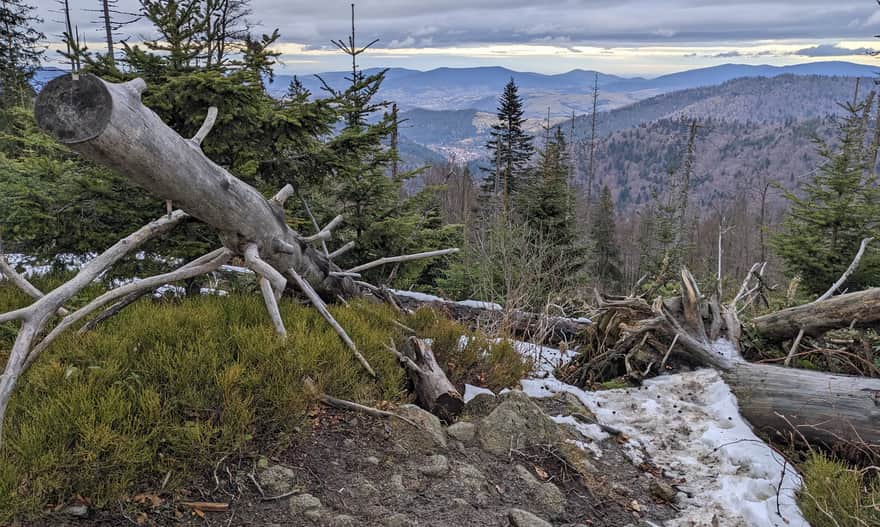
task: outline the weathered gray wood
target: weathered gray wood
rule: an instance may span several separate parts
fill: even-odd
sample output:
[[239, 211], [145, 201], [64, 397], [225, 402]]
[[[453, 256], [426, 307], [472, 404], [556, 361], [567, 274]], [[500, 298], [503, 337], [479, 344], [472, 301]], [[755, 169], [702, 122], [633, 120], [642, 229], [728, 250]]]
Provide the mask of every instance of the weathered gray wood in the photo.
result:
[[721, 374], [736, 396], [741, 413], [756, 429], [780, 434], [787, 439], [793, 431], [797, 438], [798, 432], [810, 441], [830, 445], [842, 440], [869, 444], [880, 448], [880, 379], [839, 375], [739, 361]]
[[853, 322], [857, 326], [868, 326], [880, 324], [880, 287], [836, 296], [828, 299], [786, 309], [754, 318], [752, 322], [757, 333], [763, 338], [769, 341], [779, 341], [794, 338], [802, 328], [806, 335], [815, 336], [832, 329], [849, 327]]
[[[200, 133], [193, 139], [183, 139], [140, 101], [140, 95], [147, 85], [140, 78], [123, 84], [109, 83], [87, 73], [75, 79], [70, 75], [61, 76], [48, 83], [37, 98], [35, 112], [38, 125], [49, 134], [91, 160], [115, 170], [160, 198], [171, 201], [179, 208], [218, 230], [224, 246], [241, 255], [251, 242], [257, 245], [260, 258], [276, 269], [284, 270], [293, 268], [320, 293], [348, 296], [361, 294], [361, 289], [350, 279], [329, 274], [338, 270], [326, 256], [307, 246], [300, 235], [286, 225], [282, 209], [278, 202], [268, 200], [254, 188], [238, 179], [206, 157], [200, 149]], [[282, 245], [286, 251], [277, 251]]]
[[447, 422], [453, 422], [461, 412], [464, 406], [463, 397], [449, 380], [437, 361], [430, 344], [425, 340], [414, 337], [410, 337], [407, 341], [407, 345], [398, 357], [407, 371], [409, 377], [412, 382], [419, 405]]

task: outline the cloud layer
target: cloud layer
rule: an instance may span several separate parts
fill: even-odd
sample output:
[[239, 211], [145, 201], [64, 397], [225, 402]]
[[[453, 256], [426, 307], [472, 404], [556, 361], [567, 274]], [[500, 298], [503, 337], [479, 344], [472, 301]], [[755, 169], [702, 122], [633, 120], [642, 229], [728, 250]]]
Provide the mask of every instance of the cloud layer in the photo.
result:
[[[548, 55], [577, 55], [587, 49], [617, 49], [680, 48], [679, 59], [692, 52], [695, 59], [720, 59], [780, 55], [814, 58], [864, 54], [868, 50], [839, 45], [851, 41], [869, 41], [880, 29], [880, 10], [872, 0], [562, 0], [546, 1], [524, 0], [372, 0], [357, 2], [357, 30], [364, 43], [378, 37], [377, 55], [395, 58], [398, 63], [418, 67], [417, 55], [436, 57], [424, 64], [435, 65], [437, 55], [467, 59], [455, 49], [544, 47]], [[329, 39], [345, 37], [350, 29], [349, 2], [316, 2], [312, 0], [252, 0], [254, 22], [259, 22], [258, 30], [267, 31], [278, 27], [286, 44], [285, 57], [289, 65], [331, 67], [338, 62], [327, 53], [333, 50]], [[91, 4], [73, 12], [74, 20], [95, 48], [102, 39], [94, 13], [86, 12]], [[47, 13], [43, 29], [49, 36], [61, 33], [60, 16]], [[148, 25], [142, 22], [127, 28], [133, 41], [152, 36]], [[119, 0], [119, 10], [138, 11], [138, 0]], [[796, 47], [775, 53], [765, 47], [773, 43], [789, 43]], [[57, 7], [56, 0], [36, 0], [43, 13]]]

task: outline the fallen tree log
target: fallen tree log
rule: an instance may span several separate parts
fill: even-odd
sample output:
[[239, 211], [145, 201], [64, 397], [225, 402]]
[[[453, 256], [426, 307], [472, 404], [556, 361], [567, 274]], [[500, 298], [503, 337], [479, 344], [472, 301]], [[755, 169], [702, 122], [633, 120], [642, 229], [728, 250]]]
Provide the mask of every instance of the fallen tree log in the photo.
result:
[[848, 327], [852, 324], [859, 327], [880, 325], [880, 287], [867, 290], [835, 296], [828, 299], [789, 308], [754, 318], [752, 322], [757, 333], [763, 338], [770, 341], [779, 341], [794, 338], [802, 329], [805, 335], [815, 336], [832, 329]]
[[185, 139], [169, 127], [151, 110], [141, 103], [140, 96], [147, 86], [141, 78], [122, 84], [108, 83], [91, 74], [77, 76], [65, 75], [54, 79], [42, 90], [35, 104], [35, 117], [41, 129], [90, 160], [115, 170], [158, 197], [172, 202], [179, 208], [216, 229], [223, 244], [235, 253], [243, 255], [248, 245], [255, 244], [259, 257], [282, 274], [292, 268], [309, 282], [315, 290], [330, 297], [359, 295], [363, 292], [350, 278], [331, 275], [331, 271], [340, 271], [329, 258], [317, 251], [298, 233], [286, 225], [282, 204], [293, 189], [269, 200], [253, 187], [236, 178], [202, 154], [200, 143], [210, 130], [213, 119], [209, 119], [193, 139]]
[[[191, 140], [180, 137], [139, 100], [147, 84], [140, 78], [121, 84], [108, 83], [93, 75], [68, 74], [52, 80], [42, 90], [35, 103], [35, 117], [40, 128], [88, 159], [115, 170], [162, 199], [181, 207], [131, 234], [83, 266], [75, 278], [44, 295], [7, 268], [4, 274], [36, 300], [30, 306], [0, 314], [0, 322], [17, 321], [21, 324], [0, 381], [0, 439], [8, 402], [21, 375], [61, 332], [110, 304], [170, 282], [189, 279], [211, 272], [236, 256], [244, 259], [249, 269], [257, 274], [267, 310], [280, 338], [287, 334], [276, 302], [288, 288], [302, 292], [335, 330], [369, 375], [376, 376], [373, 369], [326, 307], [321, 293], [332, 298], [363, 295], [376, 286], [355, 280], [331, 261], [330, 253], [316, 251], [311, 244], [325, 242], [332, 234], [332, 229], [344, 219], [340, 216], [312, 236], [304, 236], [287, 226], [283, 204], [296, 191], [287, 184], [270, 200], [204, 156], [200, 146], [216, 121], [217, 108], [209, 108], [203, 125]], [[140, 243], [163, 234], [191, 216], [215, 228], [223, 246], [172, 272], [140, 280], [109, 290], [78, 310], [68, 313], [62, 306]], [[457, 248], [385, 258], [359, 266], [362, 270], [391, 261], [405, 261], [455, 252]], [[42, 336], [55, 315], [63, 317], [46, 336]]]
[[507, 311], [495, 304], [483, 302], [459, 302], [437, 299], [429, 296], [421, 297], [398, 292], [393, 294], [398, 304], [404, 308], [415, 309], [422, 307], [430, 307], [453, 319], [477, 326], [500, 325], [517, 335], [523, 336], [524, 340], [549, 344], [576, 340], [592, 321], [586, 318], [572, 318], [515, 310]]
[[[658, 299], [651, 305], [641, 298], [603, 299], [602, 311], [586, 340], [593, 348], [583, 350], [579, 364], [565, 371], [564, 379], [583, 385], [604, 380], [626, 368], [624, 373], [638, 380], [641, 370], [648, 371], [671, 353], [684, 358], [692, 365], [716, 368], [720, 372], [736, 397], [742, 413], [756, 429], [787, 439], [793, 436], [815, 444], [868, 449], [874, 455], [880, 450], [880, 379], [823, 373], [747, 362], [739, 352], [739, 325], [735, 302], [710, 311], [715, 319], [708, 325], [720, 334], [710, 339], [704, 320], [706, 299], [702, 297], [692, 276], [684, 269], [681, 280], [682, 296], [673, 304]], [[589, 378], [584, 372], [610, 372], [606, 378]], [[645, 356], [636, 367], [640, 353]]]

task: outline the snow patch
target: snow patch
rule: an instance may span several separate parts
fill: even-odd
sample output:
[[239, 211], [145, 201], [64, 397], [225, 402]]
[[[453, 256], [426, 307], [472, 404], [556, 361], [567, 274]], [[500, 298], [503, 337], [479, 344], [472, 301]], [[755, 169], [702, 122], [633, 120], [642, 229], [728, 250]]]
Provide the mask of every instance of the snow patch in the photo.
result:
[[569, 350], [563, 352], [556, 348], [538, 345], [524, 341], [512, 340], [511, 342], [518, 353], [532, 361], [534, 374], [543, 377], [552, 376], [553, 371], [560, 366], [572, 360], [578, 354], [574, 351]]
[[478, 395], [483, 394], [492, 395], [494, 398], [495, 394], [491, 390], [484, 388], [468, 384], [465, 384], [465, 391], [463, 397], [464, 402], [467, 403]]
[[[636, 465], [647, 459], [664, 470], [666, 476], [681, 482], [678, 486], [684, 492], [679, 502], [681, 509], [678, 517], [663, 524], [672, 527], [718, 524], [722, 527], [810, 527], [796, 504], [796, 493], [802, 483], [799, 475], [782, 457], [756, 436], [739, 413], [735, 397], [716, 370], [706, 369], [659, 377], [644, 382], [643, 387], [588, 392], [562, 382], [552, 375], [559, 360], [569, 360], [573, 354], [545, 347], [516, 343], [516, 349], [532, 359], [537, 355], [536, 374], [543, 377], [521, 380], [523, 391], [531, 397], [544, 398], [565, 392], [573, 394], [596, 415], [598, 421], [621, 431], [629, 440], [623, 444], [627, 455]], [[555, 416], [554, 422], [572, 425], [586, 440], [573, 443], [595, 455], [598, 443], [609, 436], [598, 426], [581, 424], [571, 416]], [[735, 356], [736, 350], [729, 342], [719, 341], [714, 345], [719, 353]]]

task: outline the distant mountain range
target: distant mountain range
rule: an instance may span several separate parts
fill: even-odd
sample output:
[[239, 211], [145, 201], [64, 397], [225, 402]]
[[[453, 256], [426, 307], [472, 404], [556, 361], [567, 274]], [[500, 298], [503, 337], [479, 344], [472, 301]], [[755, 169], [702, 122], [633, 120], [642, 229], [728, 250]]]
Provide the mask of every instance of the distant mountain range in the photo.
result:
[[[454, 68], [440, 68], [428, 71], [392, 68], [387, 71], [381, 94], [386, 99], [395, 101], [403, 110], [418, 108], [433, 110], [473, 110], [494, 112], [503, 87], [511, 78], [515, 80], [525, 101], [526, 115], [532, 118], [546, 117], [549, 106], [552, 119], [570, 118], [572, 111], [580, 115], [590, 111], [592, 85], [597, 74], [600, 93], [600, 110], [611, 110], [657, 95], [678, 90], [718, 85], [737, 78], [748, 77], [775, 77], [781, 75], [814, 75], [844, 77], [874, 77], [880, 68], [839, 61], [828, 61], [785, 66], [727, 64], [665, 75], [655, 78], [628, 78], [585, 70], [574, 70], [563, 74], [549, 75], [527, 72], [518, 72], [500, 67]], [[268, 88], [272, 96], [283, 96], [294, 76], [278, 74]], [[322, 73], [319, 77], [335, 88], [345, 87], [347, 72]], [[320, 79], [314, 75], [298, 76], [304, 86], [315, 94], [321, 94], [323, 87]], [[366, 74], [378, 73], [379, 69], [367, 69]]]
[[[819, 162], [811, 138], [831, 136], [832, 116], [841, 114], [841, 102], [852, 100], [857, 78], [861, 78], [860, 98], [873, 89], [878, 68], [843, 62], [818, 62], [784, 67], [727, 64], [666, 75], [652, 79], [627, 78], [599, 73], [600, 111], [597, 115], [599, 142], [596, 154], [597, 184], [608, 184], [622, 209], [631, 209], [647, 203], [655, 191], [662, 188], [668, 173], [680, 163], [687, 132], [686, 119], [700, 121], [694, 189], [695, 204], [705, 205], [748, 192], [762, 181], [776, 180], [785, 188], [794, 188], [804, 174], [812, 173]], [[442, 68], [425, 72], [396, 68], [388, 70], [380, 96], [398, 103], [405, 121], [400, 132], [400, 151], [408, 167], [448, 160], [484, 165], [486, 139], [493, 121], [498, 97], [509, 78], [515, 78], [525, 101], [529, 129], [538, 137], [550, 107], [551, 123], [579, 142], [589, 135], [591, 88], [596, 72], [579, 70], [557, 75], [516, 72], [500, 67], [456, 69]], [[273, 96], [282, 96], [293, 76], [278, 75], [268, 87]], [[320, 75], [330, 86], [345, 87], [347, 72], [333, 72]], [[321, 80], [314, 76], [301, 76], [300, 81], [317, 96], [322, 90]], [[40, 84], [64, 72], [55, 68], [41, 70], [36, 78]], [[581, 179], [586, 162], [580, 148], [578, 167]], [[770, 200], [780, 200], [778, 192]], [[578, 116], [570, 119], [573, 110]]]

